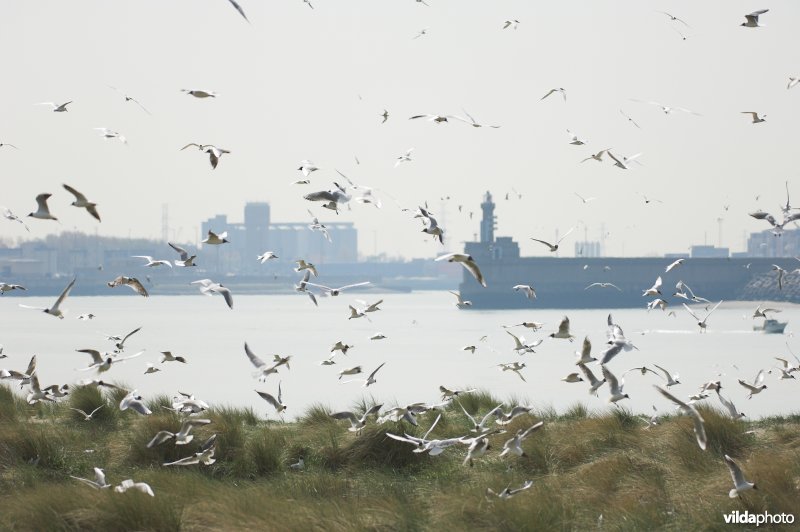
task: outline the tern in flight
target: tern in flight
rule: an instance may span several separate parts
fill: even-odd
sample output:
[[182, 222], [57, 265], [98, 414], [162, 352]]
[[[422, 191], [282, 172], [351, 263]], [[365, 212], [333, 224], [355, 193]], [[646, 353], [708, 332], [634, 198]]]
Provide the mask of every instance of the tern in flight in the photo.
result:
[[64, 316], [60, 308], [60, 306], [66, 298], [76, 282], [76, 278], [73, 279], [62, 292], [52, 307], [48, 308], [34, 307], [20, 304], [20, 307], [34, 309], [43, 311], [43, 312], [57, 317], [62, 320]]
[[54, 217], [50, 212], [47, 204], [47, 200], [53, 195], [49, 193], [43, 193], [36, 196], [37, 207], [37, 211], [29, 213], [27, 216], [39, 219], [46, 220], [53, 220], [58, 221], [58, 218]]
[[99, 222], [101, 220], [96, 208], [96, 204], [88, 201], [84, 195], [69, 185], [63, 184], [63, 187], [69, 192], [75, 196], [75, 201], [71, 203], [71, 205], [80, 208], [85, 208], [89, 214], [93, 216]]
[[486, 282], [478, 266], [470, 255], [458, 253], [450, 253], [437, 257], [434, 261], [442, 261], [455, 262], [460, 263], [483, 287], [487, 287]]
[[559, 248], [560, 243], [576, 228], [572, 226], [561, 238], [560, 237], [554, 245], [550, 243], [539, 239], [534, 238], [530, 238], [530, 239], [543, 244], [549, 247], [551, 252], [556, 252]]
[[739, 25], [745, 27], [765, 27], [759, 24], [759, 16], [768, 12], [770, 9], [761, 9], [753, 12], [745, 16], [746, 20], [747, 21]]

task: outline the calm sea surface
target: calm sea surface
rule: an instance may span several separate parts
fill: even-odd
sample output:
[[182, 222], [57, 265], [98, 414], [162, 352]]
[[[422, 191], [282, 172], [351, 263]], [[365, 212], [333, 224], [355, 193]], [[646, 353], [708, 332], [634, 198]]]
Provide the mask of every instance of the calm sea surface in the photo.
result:
[[[559, 379], [576, 370], [574, 354], [586, 334], [593, 343], [593, 356], [603, 351], [608, 311], [538, 309], [534, 300], [529, 310], [459, 311], [448, 292], [419, 292], [402, 294], [368, 294], [368, 303], [383, 299], [382, 309], [366, 318], [348, 320], [348, 306], [362, 294], [323, 298], [316, 309], [304, 295], [234, 295], [235, 307], [229, 311], [221, 296], [157, 296], [71, 297], [66, 300], [67, 317], [62, 321], [38, 311], [18, 307], [18, 303], [49, 307], [54, 298], [0, 297], [0, 341], [8, 358], [0, 360], [0, 368], [24, 370], [32, 354], [38, 355], [38, 375], [42, 385], [70, 383], [95, 375], [95, 371], [76, 371], [88, 365], [91, 358], [75, 349], [111, 350], [113, 346], [103, 334], [123, 335], [139, 326], [143, 328], [126, 342], [125, 355], [145, 350], [140, 357], [114, 365], [101, 379], [124, 382], [147, 398], [159, 393], [189, 392], [213, 405], [253, 406], [260, 415], [275, 418], [274, 410], [253, 391], [261, 390], [276, 394], [280, 380], [288, 419], [301, 415], [310, 404], [319, 402], [335, 409], [348, 409], [364, 395], [391, 406], [420, 401], [437, 402], [439, 385], [455, 388], [478, 387], [506, 400], [512, 396], [536, 407], [555, 407], [559, 412], [578, 401], [595, 410], [609, 409], [607, 384], [601, 388], [599, 398], [588, 395], [585, 383], [567, 384]], [[709, 319], [708, 334], [699, 334], [694, 320], [678, 303], [671, 307], [677, 316], [641, 309], [611, 310], [614, 319], [640, 350], [622, 353], [607, 365], [618, 376], [634, 366], [658, 364], [680, 375], [681, 384], [671, 389], [682, 398], [697, 392], [699, 384], [715, 378], [723, 381], [723, 393], [751, 418], [797, 412], [798, 380], [779, 380], [779, 370], [767, 376], [768, 389], [750, 400], [736, 379], [752, 380], [760, 369], [774, 369], [776, 355], [793, 361], [785, 343], [800, 355], [800, 343], [790, 332], [800, 321], [800, 307], [780, 303], [780, 320], [789, 322], [785, 335], [767, 335], [752, 331], [754, 303], [725, 303]], [[530, 340], [548, 336], [565, 314], [570, 318], [576, 342], [548, 338], [531, 354], [519, 356], [512, 349], [513, 341], [501, 326], [527, 321], [545, 322], [544, 329], [535, 333], [522, 327], [510, 329]], [[651, 386], [664, 380], [650, 374], [630, 373], [625, 380], [625, 390], [632, 398], [621, 403], [637, 412], [650, 412], [652, 404], [665, 413], [672, 408]], [[253, 368], [243, 351], [244, 341], [266, 362], [276, 353], [293, 356], [290, 371], [283, 367], [263, 384], [252, 377]], [[359, 365], [364, 369], [364, 377], [384, 361], [375, 384], [365, 389], [360, 382], [340, 384], [338, 371]], [[337, 353], [335, 366], [320, 366], [338, 339], [355, 347], [345, 357]], [[524, 360], [526, 383], [512, 372], [501, 372], [497, 364]], [[161, 350], [185, 356], [189, 364], [159, 363]], [[163, 371], [145, 376], [145, 362], [153, 362]], [[78, 315], [91, 312], [98, 317], [89, 321], [77, 320]], [[368, 339], [378, 331], [388, 337], [382, 341]], [[478, 346], [474, 355], [461, 349], [466, 345]], [[708, 401], [719, 407], [714, 393]], [[599, 375], [599, 365], [589, 365]]]

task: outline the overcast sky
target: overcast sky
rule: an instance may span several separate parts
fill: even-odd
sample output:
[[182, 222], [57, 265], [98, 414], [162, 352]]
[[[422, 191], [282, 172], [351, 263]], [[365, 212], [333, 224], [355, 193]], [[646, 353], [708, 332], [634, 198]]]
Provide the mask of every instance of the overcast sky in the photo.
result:
[[[185, 242], [199, 241], [200, 221], [220, 212], [242, 222], [245, 201], [269, 201], [274, 221], [306, 221], [308, 206], [323, 220], [355, 221], [362, 255], [380, 252], [408, 257], [433, 256], [443, 251], [393, 201], [410, 208], [427, 200], [444, 229], [449, 250], [457, 250], [478, 231], [480, 196], [490, 189], [498, 199], [498, 234], [517, 238], [525, 255], [548, 253], [528, 237], [550, 239], [576, 225], [580, 227], [563, 243], [564, 255], [572, 255], [573, 239], [598, 240], [604, 223], [607, 254], [631, 256], [685, 251], [690, 244], [718, 244], [718, 218], [724, 218], [722, 244], [741, 251], [746, 234], [768, 226], [746, 215], [759, 207], [774, 213], [785, 200], [783, 184], [787, 179], [800, 206], [796, 134], [800, 88], [786, 90], [789, 76], [800, 76], [799, 1], [579, 1], [542, 3], [525, 0], [427, 0], [430, 8], [413, 0], [312, 0], [314, 10], [300, 0], [239, 0], [252, 24], [242, 19], [226, 0], [142, 0], [131, 2], [43, 0], [5, 3], [1, 10], [0, 45], [4, 51], [0, 139], [21, 149], [0, 148], [3, 188], [0, 203], [22, 216], [35, 209], [35, 195], [51, 191], [50, 209], [64, 224], [30, 219], [31, 237], [71, 228], [106, 235], [161, 237], [162, 204], [169, 204], [170, 238]], [[310, 191], [328, 189], [339, 178], [334, 169], [380, 191], [383, 209], [359, 204], [337, 216], [301, 198]], [[407, 118], [420, 113], [463, 114], [462, 107], [482, 123], [501, 125], [500, 129], [474, 128], [460, 122], [437, 124]], [[642, 165], [623, 171], [608, 162], [579, 161], [609, 146], [618, 155], [641, 153]], [[69, 183], [98, 204], [102, 224], [75, 207], [60, 183]], [[209, 143], [230, 150], [214, 171], [197, 150], [178, 151], [188, 142]], [[309, 186], [291, 185], [303, 158], [320, 165]], [[631, 101], [631, 97], [687, 108], [702, 115], [664, 114], [655, 106]], [[762, 28], [740, 28], [745, 13], [767, 8]], [[107, 127], [126, 135], [129, 145], [103, 140], [93, 127]], [[28, 237], [20, 225], [2, 220], [0, 236]], [[73, 100], [68, 113], [54, 113], [36, 102]], [[179, 91], [200, 88], [219, 92], [218, 98], [198, 100]], [[152, 117], [107, 87], [112, 84], [142, 102]], [[766, 113], [768, 122], [753, 125], [742, 111]], [[567, 89], [567, 103], [555, 95], [539, 100], [553, 86]], [[413, 161], [394, 168], [395, 159], [413, 146]], [[569, 145], [566, 128], [588, 141], [584, 147]], [[660, 9], [684, 19], [692, 28], [670, 21]], [[506, 19], [519, 19], [519, 29], [501, 29]], [[642, 126], [638, 130], [620, 115], [621, 108]], [[583, 205], [574, 193], [598, 199]], [[664, 202], [646, 204], [639, 192]], [[514, 188], [523, 198], [501, 199]], [[391, 114], [387, 124], [380, 125], [384, 108]]]

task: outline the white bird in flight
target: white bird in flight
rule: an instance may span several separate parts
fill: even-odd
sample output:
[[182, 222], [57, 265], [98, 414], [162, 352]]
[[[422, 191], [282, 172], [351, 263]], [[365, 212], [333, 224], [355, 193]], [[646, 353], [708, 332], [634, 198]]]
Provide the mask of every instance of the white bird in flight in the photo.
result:
[[630, 163], [635, 162], [638, 164], [642, 164], [638, 160], [635, 160], [643, 154], [638, 153], [629, 157], [622, 156], [621, 160], [616, 157], [609, 149], [608, 154], [615, 162], [615, 166], [616, 166], [624, 170], [630, 169], [629, 168]]
[[122, 143], [127, 145], [127, 140], [125, 136], [116, 131], [103, 127], [96, 127], [92, 129], [99, 131], [102, 137], [108, 140], [109, 139], [117, 139]]
[[51, 107], [54, 112], [68, 112], [67, 106], [73, 102], [69, 101], [59, 105], [53, 102], [42, 102], [35, 105], [46, 105]]
[[37, 207], [37, 211], [30, 213], [26, 216], [31, 217], [38, 219], [47, 220], [53, 220], [58, 221], [58, 219], [50, 213], [47, 203], [47, 200], [53, 195], [49, 193], [43, 193], [36, 196]]
[[151, 256], [132, 256], [132, 258], [144, 258], [147, 262], [142, 266], [149, 267], [155, 267], [163, 265], [167, 266], [172, 268], [172, 264], [167, 260], [156, 260]]
[[194, 143], [189, 143], [179, 150], [181, 151], [193, 146], [198, 148], [202, 152], [209, 154], [209, 161], [213, 169], [216, 168], [222, 155], [230, 153], [230, 150], [222, 149], [210, 144], [206, 145]]
[[450, 253], [437, 257], [434, 261], [441, 261], [456, 262], [460, 264], [484, 287], [487, 287], [486, 282], [478, 266], [470, 255], [459, 253]]
[[569, 137], [569, 143], [572, 145], [582, 145], [587, 144], [585, 140], [579, 138], [576, 134], [572, 133], [568, 128], [566, 131]]
[[764, 25], [759, 24], [759, 16], [767, 13], [770, 9], [762, 9], [753, 12], [749, 14], [745, 15], [746, 20], [747, 21], [739, 25], [745, 27], [764, 27]]
[[760, 115], [756, 112], [741, 112], [741, 114], [746, 114], [751, 115], [752, 120], [751, 121], [752, 124], [756, 124], [758, 123], [765, 122], [766, 120], [766, 116], [768, 115]]
[[246, 341], [244, 347], [246, 355], [252, 364], [256, 367], [256, 371], [252, 374], [254, 378], [258, 378], [259, 381], [265, 381], [269, 375], [274, 373], [278, 374], [277, 365], [269, 365], [251, 351]]
[[729, 455], [725, 454], [724, 457], [725, 462], [729, 469], [734, 483], [734, 488], [730, 490], [729, 495], [730, 498], [740, 497], [740, 493], [751, 489], [758, 490], [756, 483], [750, 482], [746, 480], [742, 471], [738, 465]]
[[557, 240], [555, 244], [550, 243], [539, 239], [534, 238], [530, 238], [530, 239], [543, 244], [549, 247], [551, 252], [556, 252], [559, 248], [560, 243], [576, 228], [572, 227], [563, 235]]
[[217, 96], [217, 92], [205, 90], [196, 89], [190, 90], [182, 89], [180, 91], [199, 99], [208, 98], [214, 98]]
[[93, 216], [99, 222], [101, 220], [96, 208], [96, 204], [88, 201], [86, 197], [81, 193], [69, 185], [63, 184], [62, 186], [69, 192], [75, 196], [75, 201], [71, 203], [71, 205], [80, 208], [85, 208], [89, 214]]
[[282, 414], [286, 410], [287, 406], [282, 402], [282, 396], [281, 383], [279, 382], [277, 398], [266, 392], [263, 392], [256, 390], [257, 394], [265, 400], [276, 409], [277, 414]]
[[721, 300], [710, 310], [701, 321], [696, 314], [692, 310], [689, 306], [684, 303], [683, 304], [684, 307], [697, 322], [697, 323], [700, 328], [700, 332], [705, 332], [707, 327], [707, 323], [706, 322], [708, 318], [719, 306], [723, 301]]
[[21, 219], [16, 215], [9, 209], [7, 207], [3, 207], [3, 216], [7, 219], [11, 221], [16, 221], [21, 224], [25, 227], [26, 231], [30, 232], [29, 228], [22, 219]]
[[696, 439], [700, 449], [705, 450], [707, 445], [707, 438], [704, 425], [704, 420], [697, 410], [690, 404], [684, 402], [674, 396], [669, 392], [659, 386], [655, 385], [654, 386], [663, 396], [671, 401], [675, 404], [686, 414], [692, 417]]
[[199, 284], [201, 293], [210, 296], [214, 293], [218, 293], [222, 295], [226, 303], [231, 310], [233, 307], [233, 299], [232, 294], [228, 288], [209, 279], [204, 279], [195, 281], [190, 284]]
[[414, 149], [413, 147], [407, 150], [405, 154], [398, 157], [395, 164], [395, 168], [399, 166], [401, 163], [408, 162], [412, 161], [411, 156], [411, 154]]
[[20, 304], [20, 307], [41, 310], [46, 313], [57, 317], [60, 319], [64, 318], [63, 311], [59, 308], [66, 298], [76, 282], [76, 278], [73, 279], [62, 292], [53, 305], [49, 308], [34, 307]]

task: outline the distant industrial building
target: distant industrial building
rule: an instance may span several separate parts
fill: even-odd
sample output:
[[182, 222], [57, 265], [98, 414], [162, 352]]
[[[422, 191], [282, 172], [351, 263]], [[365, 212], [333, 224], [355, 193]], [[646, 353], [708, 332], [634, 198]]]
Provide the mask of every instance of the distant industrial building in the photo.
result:
[[772, 230], [766, 230], [756, 233], [751, 233], [747, 242], [747, 255], [751, 257], [777, 258], [780, 257], [792, 257], [800, 255], [800, 230], [796, 229], [782, 231], [781, 236], [776, 236]]
[[225, 249], [208, 250], [219, 246], [204, 246], [203, 251], [206, 260], [214, 264], [213, 269], [219, 271], [239, 271], [243, 273], [259, 271], [259, 265], [255, 258], [269, 249], [283, 259], [290, 261], [302, 258], [316, 264], [341, 263], [355, 263], [358, 259], [357, 231], [351, 222], [320, 221], [326, 228], [330, 237], [329, 242], [322, 232], [309, 229], [310, 222], [271, 222], [270, 205], [264, 202], [251, 202], [244, 205], [244, 223], [230, 223], [225, 214], [219, 214], [201, 223], [201, 231], [204, 239], [209, 230], [219, 234], [227, 231], [229, 243], [223, 245]]

